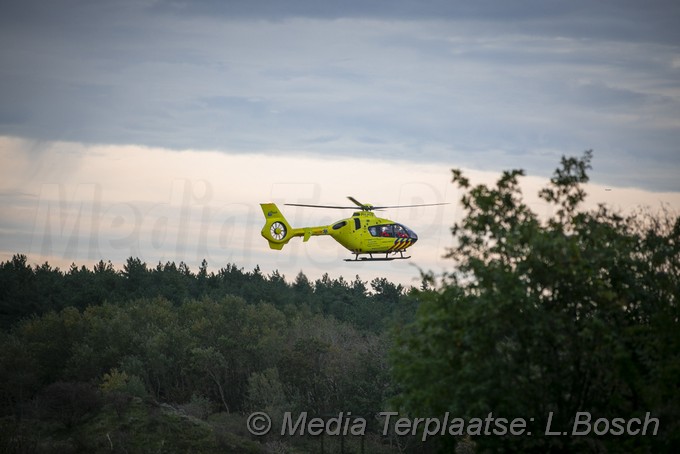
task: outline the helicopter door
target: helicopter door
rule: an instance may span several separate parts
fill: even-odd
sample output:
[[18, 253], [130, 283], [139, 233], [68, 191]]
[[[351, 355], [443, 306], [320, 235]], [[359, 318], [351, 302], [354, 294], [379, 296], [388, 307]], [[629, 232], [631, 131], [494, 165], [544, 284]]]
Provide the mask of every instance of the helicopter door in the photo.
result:
[[354, 218], [355, 230], [360, 230], [361, 226], [361, 223], [360, 218], [356, 217]]

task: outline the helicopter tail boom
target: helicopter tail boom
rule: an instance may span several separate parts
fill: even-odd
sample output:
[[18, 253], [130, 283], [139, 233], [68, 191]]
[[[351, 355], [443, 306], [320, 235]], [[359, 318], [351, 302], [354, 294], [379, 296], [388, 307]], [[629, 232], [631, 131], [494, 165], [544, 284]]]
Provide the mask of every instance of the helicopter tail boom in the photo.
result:
[[271, 249], [281, 250], [286, 243], [293, 237], [303, 237], [304, 242], [308, 241], [311, 236], [328, 235], [328, 226], [296, 228], [292, 228], [278, 208], [274, 203], [260, 204], [266, 221], [261, 231], [262, 236], [267, 240]]

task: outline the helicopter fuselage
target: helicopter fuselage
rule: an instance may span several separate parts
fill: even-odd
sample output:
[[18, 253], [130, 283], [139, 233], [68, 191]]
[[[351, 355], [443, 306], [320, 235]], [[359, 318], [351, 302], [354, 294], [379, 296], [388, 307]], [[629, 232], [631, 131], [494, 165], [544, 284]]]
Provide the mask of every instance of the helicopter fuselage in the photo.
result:
[[280, 250], [293, 237], [303, 237], [303, 241], [307, 241], [312, 236], [329, 235], [358, 258], [359, 254], [376, 254], [383, 253], [387, 256], [392, 253], [401, 253], [415, 243], [418, 238], [415, 232], [402, 224], [386, 219], [377, 217], [372, 211], [355, 211], [351, 217], [343, 219], [329, 225], [311, 227], [293, 228], [288, 223], [274, 203], [261, 205], [266, 222], [261, 232], [262, 236], [268, 241], [271, 248]]
[[385, 253], [403, 251], [415, 243], [418, 238], [415, 232], [404, 226], [391, 220], [377, 217], [373, 212], [359, 211], [354, 213], [351, 217], [337, 222], [330, 227], [329, 234], [344, 247], [355, 254], [370, 253]]

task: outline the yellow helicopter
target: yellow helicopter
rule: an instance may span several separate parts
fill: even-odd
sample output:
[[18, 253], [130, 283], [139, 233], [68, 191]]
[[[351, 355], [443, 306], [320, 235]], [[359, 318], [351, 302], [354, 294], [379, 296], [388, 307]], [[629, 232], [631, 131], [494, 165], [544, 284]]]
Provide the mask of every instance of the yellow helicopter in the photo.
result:
[[[407, 259], [411, 256], [404, 256], [404, 251], [415, 243], [419, 239], [415, 232], [403, 225], [390, 220], [377, 217], [372, 211], [393, 208], [402, 208], [445, 205], [445, 203], [393, 206], [377, 206], [361, 203], [351, 196], [347, 198], [356, 206], [339, 206], [296, 204], [284, 204], [290, 206], [337, 209], [360, 209], [349, 218], [343, 219], [330, 225], [312, 227], [292, 228], [278, 208], [275, 203], [263, 203], [261, 207], [266, 221], [261, 231], [262, 236], [268, 241], [270, 248], [280, 250], [292, 237], [303, 237], [303, 242], [309, 241], [310, 236], [329, 235], [344, 247], [355, 255], [353, 259], [345, 259], [345, 261], [367, 261], [403, 259]], [[374, 254], [386, 254], [375, 258]], [[359, 257], [363, 254], [369, 257]]]

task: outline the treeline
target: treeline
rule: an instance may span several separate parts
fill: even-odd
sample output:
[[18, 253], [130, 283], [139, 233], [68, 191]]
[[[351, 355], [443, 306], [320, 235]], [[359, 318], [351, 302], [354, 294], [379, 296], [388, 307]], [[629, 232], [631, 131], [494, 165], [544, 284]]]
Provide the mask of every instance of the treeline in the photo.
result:
[[0, 327], [7, 329], [17, 321], [27, 317], [70, 307], [80, 310], [104, 303], [161, 297], [175, 304], [179, 304], [187, 300], [205, 298], [221, 298], [226, 295], [239, 296], [251, 303], [266, 302], [278, 307], [288, 305], [305, 306], [314, 313], [321, 313], [374, 332], [382, 330], [395, 312], [395, 305], [407, 289], [384, 278], [376, 278], [369, 284], [358, 277], [350, 283], [343, 278], [332, 279], [326, 274], [320, 279], [311, 282], [301, 271], [290, 284], [277, 270], [265, 276], [258, 266], [251, 272], [230, 263], [216, 272], [208, 272], [205, 260], [195, 273], [182, 261], [178, 266], [175, 262], [158, 263], [154, 268], [137, 258], [130, 257], [119, 271], [109, 262], [100, 261], [91, 269], [73, 264], [66, 272], [47, 263], [31, 266], [25, 255], [17, 254], [10, 260], [0, 263]]
[[[151, 269], [137, 258], [130, 258], [120, 272], [104, 261], [91, 268], [72, 266], [66, 273], [47, 264], [30, 267], [25, 256], [18, 255], [0, 265], [0, 298], [5, 329], [0, 332], [0, 397], [2, 404], [0, 449], [18, 452], [53, 452], [38, 448], [45, 441], [57, 451], [134, 450], [135, 444], [155, 433], [159, 439], [143, 443], [167, 443], [178, 431], [159, 434], [158, 423], [149, 424], [150, 410], [139, 410], [140, 401], [152, 406], [168, 405], [200, 420], [219, 414], [232, 416], [233, 432], [245, 432], [244, 418], [248, 411], [260, 410], [280, 419], [285, 411], [324, 415], [347, 413], [365, 415], [370, 425], [377, 424], [372, 415], [384, 410], [388, 398], [394, 393], [387, 364], [390, 341], [387, 327], [403, 325], [413, 319], [419, 293], [379, 278], [368, 284], [358, 278], [352, 282], [325, 276], [311, 283], [301, 272], [291, 284], [276, 272], [266, 276], [257, 268], [250, 273], [231, 265], [212, 274], [204, 264], [195, 274], [184, 264], [167, 263]], [[209, 444], [185, 439], [191, 449], [242, 452], [247, 449], [231, 433], [221, 443], [211, 434]], [[119, 417], [94, 427], [96, 421], [112, 411]], [[129, 427], [131, 415], [141, 411], [138, 422]], [[35, 447], [24, 451], [26, 440]], [[109, 441], [112, 430], [118, 439]], [[223, 422], [215, 430], [225, 430]]]

